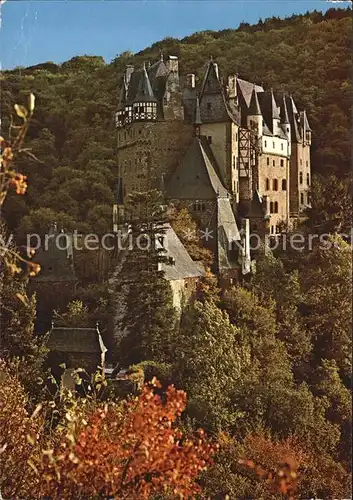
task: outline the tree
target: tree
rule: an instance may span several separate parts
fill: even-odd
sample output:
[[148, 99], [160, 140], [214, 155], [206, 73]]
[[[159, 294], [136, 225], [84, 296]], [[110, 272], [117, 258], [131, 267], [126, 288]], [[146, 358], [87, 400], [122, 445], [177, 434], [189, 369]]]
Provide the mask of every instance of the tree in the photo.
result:
[[244, 440], [224, 434], [219, 441], [219, 451], [215, 456], [214, 463], [201, 477], [200, 481], [205, 497], [210, 498], [233, 498], [265, 499], [293, 498], [350, 498], [349, 472], [341, 464], [337, 463], [326, 454], [318, 454], [294, 437], [278, 440], [273, 438], [270, 433], [260, 428], [256, 432], [247, 434]]
[[186, 394], [170, 386], [162, 397], [154, 393], [156, 388], [160, 388], [158, 381], [153, 381], [153, 386], [145, 386], [139, 396], [129, 402], [104, 404], [89, 396], [84, 400], [76, 400], [72, 397], [59, 425], [48, 434], [48, 427], [43, 425], [43, 418], [48, 408], [38, 406], [31, 416], [25, 411], [26, 397], [18, 380], [5, 365], [0, 364], [0, 424], [3, 431], [0, 437], [0, 474], [2, 493], [6, 498], [83, 498], [110, 497], [133, 500], [147, 499], [161, 495], [176, 498], [184, 498], [196, 495], [201, 490], [196, 482], [198, 475], [209, 465], [214, 450], [201, 430], [193, 436], [185, 436], [176, 425], [185, 408]]
[[164, 247], [157, 241], [162, 239], [165, 232], [166, 218], [161, 202], [161, 195], [158, 191], [131, 194], [128, 205], [131, 216], [130, 233], [133, 249], [125, 251], [125, 257], [120, 276], [120, 287], [124, 287], [125, 293], [125, 313], [121, 323], [121, 328], [127, 332], [119, 344], [120, 359], [125, 365], [134, 364], [144, 360], [164, 361], [171, 356], [170, 347], [170, 340], [176, 324], [177, 318], [173, 305], [172, 292], [169, 284], [164, 278], [164, 273], [160, 269], [160, 265], [167, 262]]
[[189, 397], [187, 413], [196, 426], [201, 425], [206, 429], [213, 432], [234, 425], [237, 418], [237, 406], [232, 404], [231, 396], [243, 373], [249, 365], [248, 349], [238, 343], [239, 332], [231, 325], [227, 314], [222, 311], [213, 303], [206, 300], [204, 303], [197, 302], [186, 311], [181, 323], [180, 331], [176, 333], [173, 345], [174, 371], [179, 385], [187, 390]]
[[348, 385], [352, 374], [351, 361], [352, 313], [352, 248], [338, 236], [330, 236], [325, 243], [316, 245], [312, 251], [307, 254], [306, 267], [301, 273], [300, 277], [305, 298], [305, 320], [313, 340], [313, 354], [315, 358], [315, 366], [319, 365], [322, 359], [335, 360], [340, 370], [341, 378], [342, 376]]
[[43, 381], [44, 373], [43, 367], [47, 352], [45, 345], [45, 338], [38, 338], [34, 331], [34, 325], [36, 310], [36, 303], [34, 295], [30, 299], [27, 295], [27, 280], [22, 277], [12, 276], [5, 267], [0, 274], [0, 323], [1, 327], [0, 336], [0, 358], [11, 360], [17, 364], [20, 378], [26, 389], [31, 395], [35, 399], [39, 398], [40, 388], [39, 382]]
[[[276, 325], [276, 336], [284, 342], [292, 363], [294, 372], [298, 380], [304, 380], [307, 374], [312, 348], [310, 331], [307, 329], [300, 312], [301, 305], [304, 299], [300, 281], [300, 277], [297, 270], [287, 271], [283, 263], [279, 258], [275, 258], [271, 252], [267, 251], [259, 254], [256, 264], [256, 274], [252, 277], [250, 288], [260, 299], [261, 306], [268, 309], [269, 300], [274, 301], [274, 310]], [[263, 317], [266, 312], [262, 311], [261, 316]], [[256, 313], [252, 316], [256, 317]]]

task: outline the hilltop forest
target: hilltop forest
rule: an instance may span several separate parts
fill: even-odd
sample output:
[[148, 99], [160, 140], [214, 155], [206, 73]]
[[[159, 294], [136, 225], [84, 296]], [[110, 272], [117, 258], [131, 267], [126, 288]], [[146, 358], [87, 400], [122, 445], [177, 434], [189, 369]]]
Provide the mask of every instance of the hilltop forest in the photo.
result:
[[347, 55], [350, 49], [352, 29], [351, 10], [331, 9], [324, 13], [314, 12], [285, 19], [271, 18], [252, 26], [242, 23], [238, 29], [229, 29], [218, 32], [208, 31], [196, 33], [181, 40], [167, 38], [136, 54], [122, 53], [107, 65], [100, 56], [78, 56], [60, 65], [50, 62], [4, 72], [2, 78], [1, 106], [3, 132], [7, 128], [14, 104], [24, 102], [29, 92], [36, 94], [36, 111], [28, 133], [26, 145], [40, 162], [24, 155], [18, 162], [20, 171], [29, 176], [29, 192], [20, 199], [10, 194], [4, 207], [4, 213], [10, 230], [15, 231], [20, 241], [27, 232], [44, 233], [53, 220], [69, 230], [104, 232], [111, 230], [111, 209], [117, 178], [115, 147], [114, 118], [118, 96], [118, 83], [126, 64], [142, 65], [143, 61], [156, 61], [162, 54], [179, 56], [181, 74], [196, 73], [200, 81], [210, 55], [218, 62], [222, 74], [237, 73], [243, 78], [292, 94], [300, 107], [306, 107], [313, 132], [312, 168], [316, 178], [313, 196], [314, 208], [312, 216], [319, 220], [326, 217], [348, 221], [347, 204], [342, 201], [348, 196], [349, 184], [352, 71], [352, 60]]
[[[40, 269], [32, 260], [15, 269], [16, 249], [4, 247], [4, 220], [1, 221], [0, 320], [0, 498], [114, 498], [134, 500], [191, 498], [223, 500], [244, 499], [351, 498], [352, 246], [338, 234], [351, 226], [350, 174], [352, 62], [349, 56], [352, 31], [351, 10], [332, 9], [283, 19], [273, 18], [259, 21], [257, 25], [241, 24], [238, 29], [200, 32], [180, 40], [167, 38], [136, 54], [122, 53], [107, 65], [100, 56], [78, 56], [60, 65], [49, 62], [2, 73], [1, 117], [0, 164], [0, 206], [5, 223], [21, 245], [27, 232], [45, 233], [53, 221], [65, 229], [99, 233], [111, 232], [111, 214], [117, 179], [114, 123], [118, 82], [126, 65], [159, 59], [161, 53], [179, 56], [181, 74], [196, 73], [199, 82], [211, 54], [218, 63], [222, 74], [231, 73], [292, 94], [300, 107], [306, 107], [312, 130], [313, 207], [303, 230], [329, 232], [327, 239], [301, 251], [261, 248], [257, 253], [256, 272], [222, 292], [215, 277], [207, 268], [194, 293], [194, 299], [178, 315], [173, 306], [171, 287], [162, 273], [154, 272], [163, 258], [158, 251], [144, 252], [132, 249], [115, 283], [81, 283], [81, 292], [61, 316], [64, 325], [85, 326], [112, 314], [117, 306], [110, 296], [127, 286], [122, 325], [129, 334], [114, 340], [115, 370], [127, 367], [124, 391], [110, 392], [114, 384], [99, 371], [88, 380], [80, 368], [75, 373], [75, 391], [65, 392], [48, 370], [46, 336], [35, 333], [36, 296], [27, 297], [28, 274], [33, 277]], [[135, 235], [144, 232], [154, 237], [165, 222], [159, 192], [133, 193], [130, 200], [141, 216], [130, 225]], [[6, 139], [15, 104], [28, 105], [31, 118], [25, 141], [26, 154], [16, 154], [16, 138]], [[211, 257], [195, 238], [187, 246], [205, 262]], [[178, 228], [196, 225], [188, 213], [179, 212], [176, 218]], [[27, 117], [18, 105], [16, 123], [23, 121], [15, 135], [26, 129]]]

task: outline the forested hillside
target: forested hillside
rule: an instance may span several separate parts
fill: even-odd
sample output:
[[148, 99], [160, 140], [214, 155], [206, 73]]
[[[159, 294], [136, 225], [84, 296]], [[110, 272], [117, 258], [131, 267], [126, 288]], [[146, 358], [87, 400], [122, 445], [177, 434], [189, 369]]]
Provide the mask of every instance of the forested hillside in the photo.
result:
[[[327, 205], [342, 218], [342, 204], [333, 198], [346, 197], [350, 156], [350, 130], [352, 82], [352, 62], [349, 56], [352, 30], [350, 10], [331, 9], [324, 14], [315, 12], [286, 19], [271, 18], [252, 26], [245, 24], [234, 30], [200, 32], [180, 40], [167, 38], [136, 54], [123, 53], [107, 65], [101, 57], [78, 56], [60, 65], [48, 62], [28, 68], [17, 68], [2, 75], [2, 128], [6, 131], [14, 104], [22, 101], [31, 90], [36, 96], [36, 112], [28, 134], [27, 145], [39, 161], [24, 155], [18, 163], [19, 169], [29, 176], [29, 193], [23, 198], [9, 197], [3, 210], [10, 229], [16, 230], [19, 238], [29, 231], [43, 232], [53, 220], [69, 229], [102, 232], [111, 230], [111, 208], [116, 182], [116, 170], [114, 118], [117, 102], [117, 84], [126, 64], [140, 65], [143, 61], [159, 59], [161, 52], [179, 56], [181, 73], [195, 72], [200, 79], [211, 54], [218, 63], [222, 74], [234, 72], [245, 78], [292, 94], [299, 105], [306, 108], [313, 131], [313, 172], [324, 177], [320, 190], [320, 198], [315, 200], [319, 206], [319, 218]], [[336, 176], [343, 180], [343, 185], [336, 181]], [[335, 184], [335, 191], [329, 187]]]

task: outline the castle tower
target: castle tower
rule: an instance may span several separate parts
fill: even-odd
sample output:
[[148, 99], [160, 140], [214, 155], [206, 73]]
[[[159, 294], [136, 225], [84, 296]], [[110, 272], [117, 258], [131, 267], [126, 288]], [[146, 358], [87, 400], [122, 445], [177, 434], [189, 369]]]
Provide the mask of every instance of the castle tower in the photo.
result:
[[291, 146], [290, 169], [290, 215], [293, 222], [305, 216], [305, 211], [310, 205], [311, 168], [310, 156], [311, 136], [311, 129], [305, 111], [299, 113], [297, 109], [296, 105], [292, 96], [289, 96], [286, 100], [291, 130]]
[[[121, 83], [120, 99], [116, 116], [118, 171], [118, 175], [123, 187], [123, 201], [128, 194], [134, 191], [141, 191], [159, 187], [161, 175], [165, 175], [167, 180], [176, 167], [192, 138], [193, 125], [183, 123], [183, 108], [179, 83], [178, 60], [175, 56], [169, 56], [165, 62], [162, 56], [159, 61], [147, 67], [143, 65], [142, 69], [136, 71], [132, 66], [127, 67]], [[119, 204], [115, 204], [115, 219]]]
[[[212, 60], [210, 60], [206, 72], [201, 89], [200, 102], [200, 112], [202, 123], [200, 127], [200, 134], [206, 137], [219, 167], [221, 180], [227, 189], [231, 194], [234, 202], [238, 202], [239, 192], [238, 149], [238, 143], [239, 123], [236, 117], [232, 111], [226, 97], [223, 87], [219, 78], [218, 65]], [[235, 94], [236, 90], [232, 88], [231, 99], [235, 99]]]
[[247, 115], [247, 127], [255, 132], [257, 137], [261, 137], [263, 134], [263, 119], [257, 94], [254, 84], [250, 104]]

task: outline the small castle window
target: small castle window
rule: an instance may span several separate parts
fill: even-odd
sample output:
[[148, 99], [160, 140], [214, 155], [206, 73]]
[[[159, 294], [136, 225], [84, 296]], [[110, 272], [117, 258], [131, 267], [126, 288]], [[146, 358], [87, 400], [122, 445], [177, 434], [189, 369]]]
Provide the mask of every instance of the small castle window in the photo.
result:
[[272, 202], [270, 202], [270, 212], [271, 214], [274, 213], [274, 203]]
[[287, 181], [288, 180], [284, 179], [282, 181], [282, 190], [285, 191], [287, 190]]
[[266, 180], [266, 191], [269, 191], [270, 189], [270, 182], [268, 178]]
[[274, 202], [274, 213], [278, 213], [278, 202], [276, 202], [278, 201]]
[[273, 166], [275, 166], [275, 160], [273, 160]]
[[302, 159], [300, 159], [300, 165], [304, 164], [303, 163]]
[[284, 165], [284, 161], [282, 158], [280, 161], [280, 166], [283, 167]]
[[273, 189], [274, 191], [278, 191], [278, 181], [277, 179], [273, 179]]
[[273, 140], [273, 149], [275, 149], [275, 142]]
[[307, 175], [307, 180], [306, 178], [307, 182], [308, 187], [310, 184], [310, 176], [308, 172]]
[[286, 129], [288, 134], [290, 130], [288, 126]]
[[268, 156], [267, 158], [267, 166], [269, 166], [270, 162], [270, 160]]
[[300, 195], [300, 203], [303, 204], [304, 204], [304, 195], [302, 192]]
[[301, 171], [299, 175], [299, 180], [300, 184], [303, 184], [303, 174]]
[[264, 143], [265, 149], [267, 146], [267, 141], [265, 139]]
[[236, 131], [235, 140], [238, 141], [238, 134]]
[[282, 142], [281, 144], [281, 150], [285, 149], [284, 148], [284, 146]]
[[306, 162], [306, 167], [308, 167], [308, 159]]
[[274, 234], [274, 226], [271, 226], [271, 234]]

